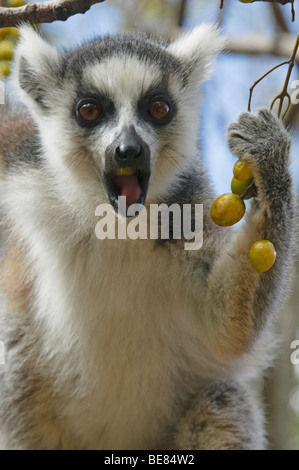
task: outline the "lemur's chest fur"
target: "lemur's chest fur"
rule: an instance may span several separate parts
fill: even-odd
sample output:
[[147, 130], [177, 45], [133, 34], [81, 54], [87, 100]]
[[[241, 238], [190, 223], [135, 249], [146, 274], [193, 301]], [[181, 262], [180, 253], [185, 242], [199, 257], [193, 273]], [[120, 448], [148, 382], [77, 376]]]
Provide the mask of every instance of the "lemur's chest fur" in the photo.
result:
[[173, 275], [172, 271], [176, 269], [176, 259], [167, 248], [156, 247], [151, 241], [137, 241], [95, 240], [93, 246], [77, 251], [61, 252], [47, 270], [40, 270], [36, 300], [38, 307], [40, 323], [44, 335], [42, 356], [46, 367], [55, 376], [56, 390], [62, 390], [64, 405], [62, 420], [70, 421], [70, 428], [90, 447], [98, 446], [102, 448], [140, 446], [156, 446], [156, 436], [167, 435], [168, 427], [173, 425], [173, 416], [179, 417], [180, 403], [188, 398], [193, 391], [201, 369], [205, 371], [205, 355], [201, 338], [200, 324], [180, 275]]
[[[64, 447], [105, 448], [155, 448], [164, 444], [169, 430], [184, 411], [183, 403], [187, 403], [203, 379], [220, 374], [219, 359], [211, 363], [212, 348], [200, 321], [203, 310], [192, 294], [194, 288], [189, 277], [196, 276], [196, 290], [202, 289], [203, 299], [206, 286], [206, 273], [201, 270], [201, 254], [198, 258], [198, 269], [190, 260], [187, 252], [175, 243], [160, 244], [153, 240], [98, 240], [95, 235], [96, 218], [94, 208], [90, 209], [90, 226], [85, 231], [89, 236], [76, 237], [76, 231], [83, 230], [78, 215], [73, 219], [69, 213], [65, 215], [65, 205], [54, 198], [52, 186], [41, 196], [40, 186], [48, 188], [39, 172], [30, 179], [14, 175], [6, 184], [15, 185], [16, 193], [9, 214], [15, 221], [15, 232], [25, 237], [25, 245], [22, 251], [24, 259], [16, 252], [6, 258], [5, 276], [9, 277], [9, 285], [19, 287], [18, 292], [4, 289], [4, 294], [19, 301], [12, 308], [21, 311], [30, 303], [28, 318], [32, 324], [33, 351], [30, 358], [31, 375], [37, 374], [38, 385], [37, 390], [46, 388], [46, 402], [65, 430]], [[23, 280], [29, 281], [28, 292], [23, 292], [24, 284], [17, 279], [24, 265]]]

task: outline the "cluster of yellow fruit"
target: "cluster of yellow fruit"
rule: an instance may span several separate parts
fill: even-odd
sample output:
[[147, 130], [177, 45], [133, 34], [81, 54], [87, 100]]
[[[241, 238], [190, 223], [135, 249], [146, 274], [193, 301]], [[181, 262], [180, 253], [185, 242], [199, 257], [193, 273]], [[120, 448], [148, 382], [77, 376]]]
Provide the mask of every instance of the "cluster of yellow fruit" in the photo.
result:
[[[0, 29], [0, 79], [5, 77], [9, 75], [10, 71], [10, 65], [13, 55], [13, 51], [17, 40], [19, 36], [18, 28], [13, 27], [6, 27]], [[23, 0], [7, 0], [7, 7], [18, 7], [23, 6], [27, 3]]]
[[[231, 183], [231, 187], [232, 193], [222, 194], [213, 204], [210, 212], [212, 220], [218, 225], [226, 227], [234, 225], [242, 219], [246, 211], [244, 200], [252, 198], [255, 194], [256, 189], [254, 185], [253, 174], [247, 162], [238, 160], [234, 167], [234, 176]], [[260, 240], [252, 245], [249, 256], [251, 264], [255, 270], [261, 273], [268, 271], [274, 265], [276, 258], [276, 252], [273, 243], [268, 240]]]

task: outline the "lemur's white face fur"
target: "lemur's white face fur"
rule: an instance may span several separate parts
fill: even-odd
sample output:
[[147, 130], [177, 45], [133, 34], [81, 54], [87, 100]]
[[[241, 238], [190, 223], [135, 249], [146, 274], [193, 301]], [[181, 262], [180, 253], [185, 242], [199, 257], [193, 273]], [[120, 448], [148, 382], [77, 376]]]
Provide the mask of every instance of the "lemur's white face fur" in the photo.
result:
[[68, 52], [59, 51], [48, 44], [29, 27], [23, 27], [15, 61], [14, 79], [21, 92], [22, 99], [28, 106], [39, 128], [47, 162], [58, 174], [68, 175], [75, 186], [69, 191], [81, 191], [84, 187], [78, 183], [84, 180], [84, 186], [94, 200], [109, 202], [117, 209], [117, 196], [127, 196], [127, 204], [151, 202], [164, 196], [175, 183], [179, 175], [197, 157], [198, 97], [198, 85], [208, 76], [214, 56], [223, 46], [223, 39], [216, 28], [210, 25], [202, 25], [169, 45], [142, 36], [138, 38], [126, 35], [96, 39]]

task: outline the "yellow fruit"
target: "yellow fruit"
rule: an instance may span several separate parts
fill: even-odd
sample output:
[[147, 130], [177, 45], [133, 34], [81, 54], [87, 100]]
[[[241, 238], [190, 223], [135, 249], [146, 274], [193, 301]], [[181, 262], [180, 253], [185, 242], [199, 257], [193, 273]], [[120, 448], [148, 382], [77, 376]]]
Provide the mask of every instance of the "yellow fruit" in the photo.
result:
[[7, 2], [7, 6], [10, 7], [18, 7], [23, 6], [27, 3], [23, 0], [8, 0]]
[[[233, 177], [231, 184], [231, 189], [233, 193], [238, 195], [241, 196], [246, 190], [252, 182], [253, 180], [253, 178], [251, 178], [247, 180], [242, 181], [237, 179], [238, 178]], [[244, 199], [246, 200], [251, 198], [253, 197], [253, 193], [251, 191]]]
[[11, 35], [17, 39], [19, 38], [20, 32], [19, 34], [19, 29], [16, 27], [11, 27], [10, 30], [10, 35]]
[[245, 213], [246, 207], [242, 199], [236, 194], [229, 193], [223, 195], [216, 199], [211, 208], [210, 215], [215, 224], [222, 226], [230, 226], [235, 224], [241, 220]]
[[238, 160], [234, 166], [233, 172], [235, 177], [236, 178], [241, 181], [247, 180], [253, 177], [253, 175], [251, 170], [249, 167], [248, 163], [242, 160]]
[[7, 27], [3, 28], [0, 28], [0, 40], [1, 40], [10, 36], [17, 38], [19, 37], [19, 32], [17, 28], [13, 27]]
[[250, 251], [250, 261], [253, 268], [260, 273], [266, 272], [274, 265], [276, 258], [276, 252], [273, 243], [268, 240], [260, 240], [253, 244]]
[[10, 71], [10, 65], [9, 61], [5, 60], [0, 60], [0, 79], [9, 75]]
[[13, 53], [14, 45], [12, 41], [6, 39], [1, 41], [0, 42], [0, 60], [11, 60], [13, 56]]
[[19, 32], [18, 28], [14, 27], [8, 27], [10, 28], [5, 28], [9, 30], [6, 36], [9, 38], [13, 38], [11, 39], [15, 40], [19, 38]]
[[121, 168], [117, 170], [116, 171], [116, 175], [119, 176], [131, 176], [136, 174], [136, 168], [130, 167], [123, 167], [125, 168]]
[[9, 33], [9, 29], [11, 28], [6, 27], [4, 28], [0, 28], [0, 40], [1, 40], [6, 37]]

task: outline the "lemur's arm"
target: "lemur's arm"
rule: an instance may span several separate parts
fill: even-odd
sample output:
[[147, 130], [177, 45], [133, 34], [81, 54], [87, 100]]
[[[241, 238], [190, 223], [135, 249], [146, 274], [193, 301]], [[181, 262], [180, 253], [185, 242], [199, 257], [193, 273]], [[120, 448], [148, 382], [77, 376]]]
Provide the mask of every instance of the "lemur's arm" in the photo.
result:
[[[294, 237], [294, 207], [292, 182], [289, 170], [290, 138], [280, 121], [269, 110], [261, 110], [257, 116], [247, 113], [241, 115], [238, 122], [230, 126], [228, 132], [228, 142], [231, 150], [238, 157], [248, 162], [253, 172], [258, 195], [241, 231], [226, 244], [214, 265], [208, 280], [206, 320], [209, 324], [207, 331], [211, 332], [214, 349], [221, 355], [236, 356], [249, 349], [257, 335], [267, 321], [286, 288], [290, 270]], [[250, 266], [249, 253], [252, 244], [265, 237], [274, 243], [277, 253], [276, 263], [267, 273], [259, 274]]]

